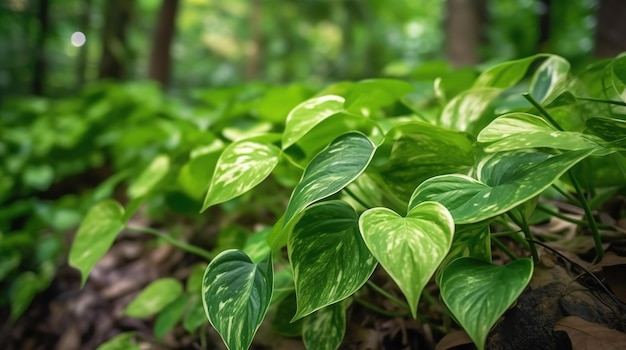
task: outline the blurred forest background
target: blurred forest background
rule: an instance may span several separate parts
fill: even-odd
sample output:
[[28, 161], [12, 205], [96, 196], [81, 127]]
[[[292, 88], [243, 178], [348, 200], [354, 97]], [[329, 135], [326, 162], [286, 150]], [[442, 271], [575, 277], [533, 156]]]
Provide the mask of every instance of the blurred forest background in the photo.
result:
[[4, 0], [0, 4], [0, 92], [16, 95], [68, 96], [91, 82], [100, 79], [134, 80], [151, 79], [160, 82], [171, 93], [187, 97], [193, 89], [232, 85], [252, 81], [275, 83], [306, 82], [314, 85], [336, 80], [386, 76], [418, 79], [434, 76], [453, 67], [484, 63], [493, 63], [544, 51], [561, 55], [580, 67], [594, 57], [611, 57], [625, 49], [625, 5], [620, 0], [365, 0]]

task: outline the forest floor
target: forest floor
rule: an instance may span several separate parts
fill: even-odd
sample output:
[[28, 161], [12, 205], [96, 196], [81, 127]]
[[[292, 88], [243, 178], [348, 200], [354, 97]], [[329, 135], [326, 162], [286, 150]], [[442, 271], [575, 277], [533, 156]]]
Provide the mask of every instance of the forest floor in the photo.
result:
[[[610, 229], [604, 231], [606, 254], [600, 262], [592, 265], [593, 254], [591, 237], [575, 224], [556, 218], [532, 227], [537, 240], [551, 243], [539, 247], [541, 261], [536, 265], [532, 281], [513, 307], [507, 311], [490, 334], [487, 344], [488, 349], [626, 349], [626, 255], [626, 219], [619, 217], [626, 207], [626, 198], [615, 199], [596, 213], [598, 220]], [[0, 349], [13, 350], [55, 349], [62, 350], [95, 349], [103, 342], [122, 332], [135, 332], [141, 349], [225, 349], [218, 335], [207, 323], [194, 334], [187, 333], [180, 324], [162, 339], [156, 340], [153, 334], [154, 318], [137, 319], [124, 316], [124, 307], [150, 282], [161, 277], [173, 277], [185, 281], [193, 266], [202, 261], [169, 245], [155, 246], [148, 237], [122, 233], [108, 253], [93, 270], [85, 286], [81, 289], [79, 272], [64, 264], [59, 268], [55, 280], [45, 292], [38, 295], [24, 315], [14, 324], [5, 323], [0, 330]], [[392, 349], [474, 349], [466, 334], [460, 330], [444, 311], [436, 285], [432, 282], [425, 290], [432, 298], [430, 303], [422, 297], [419, 319], [393, 315], [407, 313], [372, 290], [364, 289], [358, 297], [368, 303], [355, 303], [348, 309], [346, 333], [341, 349], [377, 350]], [[301, 339], [278, 336], [271, 328], [271, 322], [264, 322], [253, 344], [252, 349], [304, 349]], [[378, 268], [372, 278], [373, 282], [396, 296], [401, 297], [399, 290], [382, 269]], [[582, 219], [583, 212], [561, 206], [560, 210], [573, 218]], [[506, 262], [507, 257], [494, 248], [494, 262]], [[522, 254], [526, 254], [511, 240], [509, 248]], [[9, 310], [0, 310], [0, 320], [6, 320]]]

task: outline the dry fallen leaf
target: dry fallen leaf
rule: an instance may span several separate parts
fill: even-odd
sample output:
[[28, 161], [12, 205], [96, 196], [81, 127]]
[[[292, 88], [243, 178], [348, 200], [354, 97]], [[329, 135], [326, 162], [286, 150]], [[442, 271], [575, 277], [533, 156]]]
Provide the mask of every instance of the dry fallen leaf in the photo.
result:
[[451, 349], [458, 346], [472, 343], [472, 341], [469, 337], [466, 332], [459, 330], [448, 334], [442, 338], [436, 346], [434, 350], [446, 350]]
[[573, 350], [618, 350], [626, 348], [626, 334], [599, 324], [589, 322], [577, 316], [569, 316], [561, 319], [555, 323], [554, 331], [566, 331], [571, 340]]

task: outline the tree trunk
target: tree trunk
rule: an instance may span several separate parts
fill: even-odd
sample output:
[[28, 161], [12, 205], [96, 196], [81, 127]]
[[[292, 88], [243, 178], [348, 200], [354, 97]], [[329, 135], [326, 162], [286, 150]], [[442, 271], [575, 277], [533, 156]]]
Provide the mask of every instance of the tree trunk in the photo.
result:
[[594, 56], [601, 58], [613, 57], [626, 50], [626, 20], [626, 1], [622, 0], [600, 0], [597, 12], [597, 22], [595, 36], [595, 41]]
[[32, 86], [32, 90], [35, 95], [43, 95], [44, 91], [44, 87], [47, 70], [47, 64], [45, 52], [45, 49], [47, 34], [49, 30], [49, 0], [40, 0], [37, 12], [37, 18], [39, 26], [39, 30], [36, 41], [34, 56], [34, 61]]
[[127, 75], [127, 64], [130, 58], [130, 52], [127, 40], [127, 31], [135, 1], [136, 0], [106, 0], [105, 19], [102, 42], [103, 47], [99, 70], [99, 78], [103, 78], [124, 79]]
[[253, 80], [258, 78], [259, 74], [260, 56], [262, 48], [262, 41], [263, 39], [261, 31], [262, 7], [261, 0], [252, 0], [252, 5], [250, 11], [250, 33], [252, 41], [252, 44], [247, 64], [246, 75], [247, 80]]
[[536, 52], [549, 51], [549, 47], [550, 39], [552, 32], [551, 27], [552, 5], [552, 0], [540, 0], [541, 11], [539, 14], [539, 35]]
[[179, 0], [163, 0], [160, 9], [153, 40], [148, 73], [149, 78], [160, 83], [163, 88], [167, 87], [169, 82], [171, 70], [171, 45], [175, 32], [176, 15], [179, 7]]
[[487, 19], [486, 0], [446, 0], [446, 10], [447, 14], [445, 23], [446, 35], [446, 50], [448, 58], [454, 67], [478, 64], [480, 60], [478, 51], [483, 40], [483, 26]]
[[[77, 86], [80, 90], [84, 85], [86, 80], [86, 76], [88, 53], [89, 40], [87, 40], [84, 45], [80, 49], [77, 64]], [[83, 0], [81, 5], [82, 9], [82, 16], [80, 22], [80, 30], [87, 36], [88, 36], [90, 25], [91, 8], [91, 4], [92, 0]]]

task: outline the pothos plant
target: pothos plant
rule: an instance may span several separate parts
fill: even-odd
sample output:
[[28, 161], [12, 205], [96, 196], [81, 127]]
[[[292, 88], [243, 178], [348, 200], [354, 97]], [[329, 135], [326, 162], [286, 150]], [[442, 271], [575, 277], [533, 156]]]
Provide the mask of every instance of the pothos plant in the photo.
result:
[[[368, 280], [379, 264], [398, 286], [407, 301], [393, 300], [407, 307], [412, 317], [418, 317], [418, 305], [426, 285], [433, 279], [440, 288], [440, 296], [450, 315], [462, 326], [478, 348], [483, 350], [489, 330], [525, 289], [533, 273], [533, 262], [538, 259], [528, 221], [538, 203], [537, 198], [551, 187], [564, 194], [572, 190], [585, 211], [598, 259], [603, 253], [600, 234], [592, 214], [588, 194], [593, 194], [597, 184], [623, 186], [626, 181], [626, 166], [623, 155], [626, 137], [626, 122], [623, 117], [626, 58], [602, 62], [577, 78], [571, 77], [569, 62], [558, 56], [543, 54], [496, 65], [482, 72], [467, 90], [449, 98], [445, 78], [435, 81], [431, 97], [443, 107], [421, 114], [418, 101], [425, 99], [406, 81], [380, 79], [333, 85], [290, 110], [281, 133], [262, 133], [236, 140], [222, 150], [213, 168], [202, 211], [251, 191], [270, 175], [280, 178], [297, 178], [283, 214], [271, 229], [260, 231], [243, 250], [226, 250], [211, 259], [202, 278], [201, 300], [207, 317], [229, 349], [248, 349], [271, 304], [277, 304], [280, 315], [287, 316], [308, 349], [334, 349], [340, 346], [345, 332], [346, 310], [364, 284], [388, 296], [386, 292]], [[98, 257], [76, 247], [82, 232], [93, 230], [92, 239], [103, 232], [119, 232], [124, 224], [123, 208], [110, 202], [96, 228], [81, 227], [69, 261], [87, 275]], [[513, 260], [504, 266], [492, 263], [491, 246], [500, 242], [490, 231], [495, 221], [505, 221], [520, 229], [508, 235], [528, 248], [528, 257], [518, 257], [507, 251]], [[288, 259], [280, 254], [286, 248]]]

